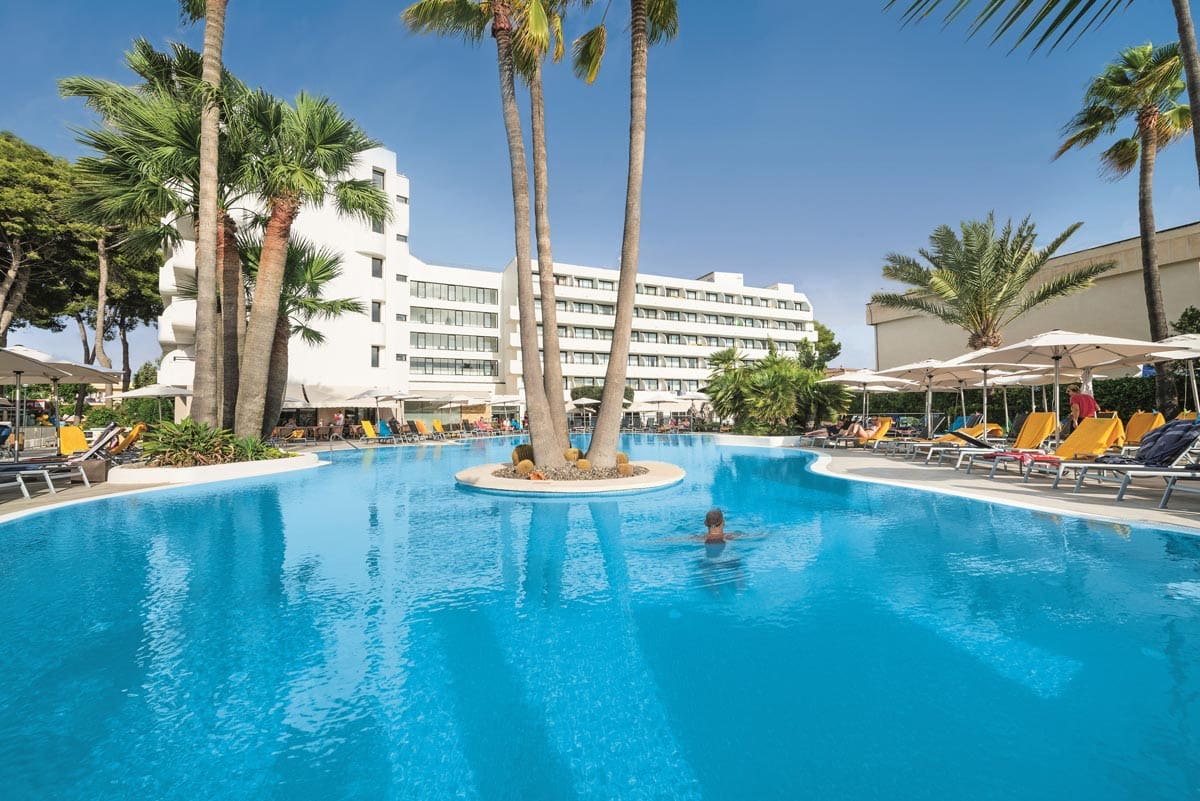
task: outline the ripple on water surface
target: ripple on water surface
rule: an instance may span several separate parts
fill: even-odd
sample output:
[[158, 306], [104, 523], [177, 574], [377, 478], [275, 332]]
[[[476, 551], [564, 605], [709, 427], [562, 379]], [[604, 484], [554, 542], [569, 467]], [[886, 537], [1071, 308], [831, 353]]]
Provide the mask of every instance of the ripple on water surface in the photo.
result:
[[[1189, 537], [1111, 526], [810, 474], [803, 453], [717, 447], [703, 438], [633, 437], [625, 445], [634, 457], [678, 463], [688, 471], [682, 484], [638, 496], [518, 499], [458, 489], [452, 475], [469, 464], [507, 459], [509, 441], [336, 454], [333, 466], [272, 478], [108, 500], [29, 518], [0, 528], [0, 787], [12, 799], [407, 799], [1184, 798], [1200, 792], [1200, 544]], [[725, 509], [729, 529], [748, 535], [714, 547], [695, 539], [711, 506]]]

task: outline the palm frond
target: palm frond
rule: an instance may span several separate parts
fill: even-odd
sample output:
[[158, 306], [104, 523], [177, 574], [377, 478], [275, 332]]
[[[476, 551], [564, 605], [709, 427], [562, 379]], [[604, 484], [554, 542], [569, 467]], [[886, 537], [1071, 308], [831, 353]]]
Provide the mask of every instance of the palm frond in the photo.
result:
[[602, 23], [588, 31], [575, 40], [572, 47], [573, 70], [576, 76], [589, 84], [593, 83], [597, 77], [606, 51], [607, 31], [606, 24]]

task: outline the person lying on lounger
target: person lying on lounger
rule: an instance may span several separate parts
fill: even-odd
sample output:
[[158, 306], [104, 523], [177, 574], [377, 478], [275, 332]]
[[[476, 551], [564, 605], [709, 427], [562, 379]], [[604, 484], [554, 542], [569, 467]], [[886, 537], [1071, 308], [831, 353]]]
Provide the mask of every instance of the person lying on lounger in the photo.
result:
[[880, 424], [880, 418], [874, 417], [868, 418], [866, 426], [856, 423], [850, 424], [840, 436], [852, 437], [856, 437], [860, 439], [868, 439], [873, 436], [878, 431]]
[[844, 435], [847, 428], [852, 424], [853, 420], [850, 416], [844, 416], [831, 424], [804, 433], [802, 436], [811, 437], [822, 437], [826, 436], [835, 437]]

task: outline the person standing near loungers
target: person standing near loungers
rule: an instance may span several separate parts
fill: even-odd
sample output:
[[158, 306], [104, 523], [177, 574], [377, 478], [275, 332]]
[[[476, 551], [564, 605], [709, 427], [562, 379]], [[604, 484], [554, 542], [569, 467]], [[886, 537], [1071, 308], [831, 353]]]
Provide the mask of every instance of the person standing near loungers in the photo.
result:
[[1068, 386], [1067, 390], [1070, 406], [1070, 417], [1065, 434], [1073, 432], [1084, 418], [1096, 417], [1098, 412], [1098, 404], [1093, 396], [1083, 393], [1080, 384], [1073, 384]]

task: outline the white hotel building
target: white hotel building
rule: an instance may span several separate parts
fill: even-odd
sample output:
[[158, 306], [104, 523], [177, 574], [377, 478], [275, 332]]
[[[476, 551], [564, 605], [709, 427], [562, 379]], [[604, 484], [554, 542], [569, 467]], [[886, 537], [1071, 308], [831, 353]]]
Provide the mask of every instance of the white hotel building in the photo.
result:
[[[522, 395], [515, 261], [502, 271], [432, 265], [415, 258], [409, 251], [409, 181], [396, 170], [395, 154], [382, 148], [365, 153], [353, 175], [371, 179], [393, 198], [393, 220], [383, 224], [369, 224], [338, 216], [330, 206], [302, 211], [293, 232], [343, 255], [342, 275], [326, 287], [325, 297], [359, 299], [367, 313], [314, 323], [327, 340], [317, 348], [293, 338], [290, 351], [289, 398], [302, 394], [312, 400], [348, 399], [374, 387], [426, 397], [461, 395], [482, 400], [498, 395]], [[810, 302], [789, 283], [762, 288], [746, 287], [740, 273], [713, 272], [694, 280], [640, 274], [627, 383], [637, 391], [687, 392], [701, 389], [708, 376], [707, 356], [716, 350], [734, 346], [753, 358], [764, 356], [772, 339], [783, 353], [798, 351], [801, 341], [816, 339]], [[555, 263], [556, 296], [565, 390], [575, 386], [603, 383], [613, 331], [617, 270]], [[168, 254], [159, 275], [165, 307], [158, 329], [164, 354], [159, 373], [160, 383], [190, 386], [194, 367], [195, 301], [181, 297], [180, 286], [194, 281], [194, 248], [189, 225], [180, 226], [186, 240]]]

